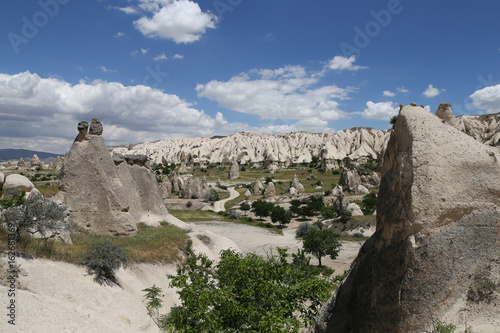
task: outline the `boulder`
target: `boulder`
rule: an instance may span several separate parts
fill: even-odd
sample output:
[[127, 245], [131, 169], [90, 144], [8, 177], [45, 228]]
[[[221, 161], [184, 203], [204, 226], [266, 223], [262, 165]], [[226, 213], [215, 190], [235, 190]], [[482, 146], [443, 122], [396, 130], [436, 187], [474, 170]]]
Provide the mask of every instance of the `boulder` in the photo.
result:
[[375, 172], [370, 175], [369, 181], [372, 185], [379, 186], [381, 182], [379, 175]]
[[252, 195], [251, 191], [247, 189], [244, 194], [247, 198], [248, 197]]
[[137, 223], [142, 222], [152, 226], [158, 225], [169, 214], [163, 204], [162, 195], [154, 174], [148, 169], [142, 166], [125, 163], [115, 164], [105, 145], [101, 135], [86, 133], [85, 122], [80, 122], [78, 127], [79, 133], [75, 141], [66, 155], [61, 173], [61, 192], [68, 206], [71, 219], [83, 228], [99, 234], [126, 235], [135, 233], [137, 229]]
[[362, 184], [361, 183], [361, 179], [359, 174], [357, 170], [349, 170], [345, 168], [342, 173], [339, 181], [339, 185], [348, 187], [351, 192], [355, 192], [357, 186]]
[[3, 191], [7, 192], [11, 192], [16, 190], [22, 191], [29, 192], [35, 188], [34, 184], [26, 177], [22, 175], [18, 174], [11, 174], [6, 177], [4, 182], [3, 185]]
[[103, 131], [103, 127], [101, 122], [96, 118], [93, 118], [89, 129], [89, 135], [102, 135]]
[[354, 203], [349, 203], [346, 208], [346, 210], [350, 211], [353, 217], [354, 216], [362, 216], [364, 215], [361, 209], [358, 204]]
[[297, 191], [295, 187], [290, 187], [289, 192], [291, 195], [296, 195], [297, 193]]
[[354, 193], [361, 194], [369, 194], [369, 191], [365, 186], [361, 185], [357, 185], [355, 189]]
[[343, 195], [343, 188], [339, 185], [338, 184], [333, 188], [332, 192], [332, 196], [337, 197], [335, 196]]
[[273, 197], [276, 196], [276, 191], [275, 186], [273, 182], [269, 182], [264, 193], [264, 197], [267, 198]]
[[239, 178], [239, 166], [236, 160], [233, 160], [233, 163], [229, 171], [228, 179], [235, 179]]
[[437, 319], [445, 319], [458, 326], [461, 315], [466, 315], [467, 325], [480, 325], [483, 332], [498, 332], [498, 325], [484, 318], [500, 318], [499, 296], [493, 299], [492, 304], [484, 303], [477, 305], [467, 301], [468, 290], [473, 289], [477, 272], [485, 271], [492, 272], [493, 263], [499, 261], [500, 231], [500, 150], [478, 142], [420, 107], [404, 106], [401, 111], [390, 138], [384, 160], [377, 210], [377, 221], [376, 232], [362, 247], [347, 277], [331, 300], [331, 305], [316, 322], [315, 332], [423, 332]]

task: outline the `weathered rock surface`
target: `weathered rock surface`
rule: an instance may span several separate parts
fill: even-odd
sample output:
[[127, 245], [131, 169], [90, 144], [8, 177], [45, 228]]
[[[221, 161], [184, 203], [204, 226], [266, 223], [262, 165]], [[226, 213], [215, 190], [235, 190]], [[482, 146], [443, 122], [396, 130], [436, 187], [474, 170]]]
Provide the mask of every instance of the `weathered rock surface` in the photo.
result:
[[4, 182], [3, 185], [3, 191], [7, 192], [11, 192], [17, 189], [17, 190], [22, 191], [29, 192], [35, 188], [34, 184], [26, 177], [22, 175], [18, 174], [11, 174], [6, 177]]
[[291, 184], [291, 188], [294, 188], [296, 192], [296, 193], [300, 193], [300, 192], [304, 191], [304, 187], [300, 182], [296, 174], [295, 174], [292, 180]]
[[3, 173], [1, 171], [0, 174], [0, 197], [1, 195], [2, 188], [5, 180], [5, 177]]
[[53, 162], [52, 164], [52, 168], [55, 169], [61, 169], [63, 165], [63, 159], [60, 157], [62, 156], [58, 156]]
[[264, 197], [267, 198], [273, 197], [276, 196], [276, 191], [275, 186], [273, 182], [269, 182], [264, 193]]
[[362, 216], [364, 215], [361, 209], [358, 204], [354, 203], [349, 203], [346, 208], [350, 213], [351, 211], [352, 216]]
[[27, 166], [26, 163], [23, 158], [20, 158], [17, 164], [18, 167], [25, 167]]
[[362, 184], [361, 183], [361, 179], [359, 174], [357, 170], [352, 170], [344, 169], [342, 173], [339, 181], [339, 185], [343, 186], [347, 186], [351, 192], [356, 192], [357, 190], [357, 186]]
[[253, 182], [252, 189], [252, 194], [255, 195], [260, 195], [262, 190], [264, 189], [264, 187], [262, 183], [258, 180], [257, 180]]
[[39, 158], [35, 153], [30, 161], [30, 166], [33, 167], [41, 167], [42, 165], [42, 164]]
[[236, 160], [234, 160], [232, 165], [229, 171], [228, 179], [235, 179], [239, 178], [239, 166]]
[[160, 188], [162, 195], [162, 199], [164, 200], [168, 198], [172, 193], [172, 185], [168, 178], [168, 177], [165, 176], [162, 183], [160, 184]]
[[92, 135], [102, 135], [103, 131], [103, 127], [102, 124], [97, 118], [93, 118], [89, 129], [89, 134]]
[[[442, 121], [422, 108], [407, 106], [401, 110], [390, 139], [385, 157], [377, 211], [377, 231], [363, 246], [347, 278], [337, 292], [333, 307], [323, 319], [327, 318], [324, 323], [317, 322], [316, 332], [420, 332], [436, 318], [455, 318], [473, 281], [474, 273], [484, 268], [497, 257], [500, 244], [500, 150], [482, 144]], [[473, 322], [475, 317], [481, 315], [481, 307], [465, 314], [468, 323]], [[492, 318], [500, 316], [500, 303], [490, 308]], [[491, 327], [484, 332], [495, 332], [495, 328]]]
[[[379, 152], [386, 144], [391, 130], [382, 131], [369, 128], [354, 128], [334, 133], [315, 133], [297, 132], [288, 134], [270, 135], [263, 135], [248, 133], [236, 133], [228, 137], [211, 139], [205, 138], [165, 140], [152, 143], [137, 144], [130, 152], [148, 155], [154, 164], [164, 161], [168, 163], [182, 163], [206, 165], [213, 163], [230, 163], [233, 159], [242, 164], [248, 163], [268, 168], [276, 169], [280, 166], [286, 166], [311, 162], [313, 156], [320, 157], [320, 163], [327, 168], [336, 168], [343, 164], [343, 159], [349, 156], [351, 160], [372, 160], [377, 158]], [[116, 148], [113, 153], [127, 153], [127, 148]]]
[[196, 199], [203, 198], [203, 196], [204, 192], [202, 187], [202, 183], [199, 178], [195, 177], [190, 179], [189, 179], [186, 185], [185, 190], [185, 198], [188, 199]]
[[85, 125], [80, 122], [78, 127], [79, 135], [66, 155], [61, 173], [61, 190], [70, 211], [71, 218], [80, 226], [97, 233], [117, 235], [125, 235], [133, 233], [137, 230], [137, 223], [142, 222], [155, 226], [169, 214], [163, 204], [161, 192], [154, 176], [146, 167], [124, 163], [115, 164], [105, 145], [101, 135], [89, 135], [85, 129]]

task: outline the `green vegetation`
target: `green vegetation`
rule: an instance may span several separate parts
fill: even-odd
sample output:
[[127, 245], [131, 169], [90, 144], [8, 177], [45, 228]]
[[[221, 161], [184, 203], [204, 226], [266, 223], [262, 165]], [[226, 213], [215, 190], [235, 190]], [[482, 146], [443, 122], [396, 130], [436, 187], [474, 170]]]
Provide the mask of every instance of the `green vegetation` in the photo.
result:
[[212, 189], [209, 189], [205, 191], [204, 196], [204, 201], [209, 202], [217, 201], [220, 200], [219, 194], [216, 190]]
[[319, 260], [319, 267], [322, 267], [322, 258], [328, 255], [333, 261], [337, 256], [341, 246], [338, 240], [339, 236], [331, 230], [322, 228], [322, 224], [320, 222], [312, 225], [303, 224], [301, 230], [297, 230], [296, 237], [303, 241], [303, 248], [305, 252], [311, 254]]
[[161, 307], [163, 302], [161, 298], [162, 294], [162, 289], [154, 285], [152, 287], [144, 289], [142, 291], [147, 293], [143, 296], [146, 298], [147, 302], [146, 306], [149, 312], [150, 316], [154, 319], [157, 324], [159, 324], [160, 318], [159, 314], [159, 310]]
[[171, 312], [162, 319], [161, 325], [166, 331], [186, 332], [296, 332], [311, 322], [317, 313], [321, 303], [329, 297], [333, 288], [332, 280], [317, 275], [317, 270], [302, 269], [305, 263], [289, 263], [287, 250], [278, 248], [278, 255], [267, 259], [255, 254], [242, 255], [231, 250], [222, 250], [220, 262], [216, 265], [204, 255], [195, 255], [192, 250], [188, 249], [185, 263], [177, 268], [177, 275], [168, 277], [171, 279], [170, 287], [179, 288], [178, 294], [181, 300], [181, 306], [174, 307]]
[[43, 185], [39, 185], [36, 187], [44, 197], [50, 197], [56, 195], [59, 191], [59, 187], [57, 184], [53, 184], [47, 183]]
[[114, 274], [121, 266], [126, 267], [129, 259], [125, 251], [111, 240], [107, 239], [99, 239], [92, 242], [82, 258], [82, 262], [81, 263], [87, 267], [87, 273], [95, 275], [94, 280], [100, 284], [118, 284], [114, 276]]

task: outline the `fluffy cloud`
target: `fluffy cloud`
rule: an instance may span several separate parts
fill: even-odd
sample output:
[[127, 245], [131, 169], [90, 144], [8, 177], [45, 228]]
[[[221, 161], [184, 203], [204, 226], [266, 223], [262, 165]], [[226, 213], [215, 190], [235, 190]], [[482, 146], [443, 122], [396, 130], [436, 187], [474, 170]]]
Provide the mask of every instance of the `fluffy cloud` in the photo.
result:
[[491, 86], [475, 91], [470, 97], [472, 101], [471, 105], [479, 109], [484, 110], [488, 113], [495, 113], [500, 112], [500, 83], [499, 85]]
[[386, 96], [390, 97], [394, 97], [396, 94], [390, 91], [387, 90], [383, 92], [383, 95]]
[[353, 65], [356, 60], [356, 56], [352, 55], [352, 56], [348, 58], [341, 56], [336, 56], [331, 60], [330, 60], [328, 65], [327, 66], [329, 69], [334, 70], [347, 70], [356, 71], [358, 70], [368, 68], [366, 67], [357, 65]]
[[408, 93], [409, 91], [410, 90], [403, 87], [398, 87], [396, 90], [401, 93]]
[[316, 118], [323, 121], [336, 120], [346, 115], [340, 110], [338, 100], [349, 98], [348, 94], [355, 90], [351, 88], [341, 88], [334, 85], [329, 85], [316, 88], [312, 87], [319, 82], [319, 77], [315, 74], [308, 74], [302, 66], [287, 66], [276, 70], [267, 69], [255, 70], [232, 77], [229, 81], [223, 82], [215, 80], [204, 84], [198, 84], [196, 88], [199, 97], [204, 97], [217, 102], [220, 107], [248, 114], [258, 115], [263, 119], [298, 119]]
[[[169, 137], [184, 137], [211, 136], [221, 128], [226, 127], [227, 123], [222, 114], [212, 117], [195, 108], [189, 103], [175, 95], [167, 94], [159, 90], [142, 85], [126, 86], [116, 82], [96, 81], [89, 83], [82, 82], [74, 85], [57, 78], [43, 78], [29, 72], [25, 72], [14, 75], [0, 74], [0, 143], [8, 141], [13, 143], [4, 147], [13, 146], [16, 139], [24, 142], [24, 147], [34, 144], [42, 137], [48, 142], [57, 143], [58, 149], [49, 149], [45, 146], [45, 150], [62, 152], [66, 151], [77, 133], [76, 128], [77, 122], [83, 120], [90, 121], [92, 117], [96, 117], [102, 121], [105, 126], [104, 136], [108, 144], [148, 141], [156, 140]], [[241, 125], [233, 123], [234, 129]]]
[[166, 60], [168, 59], [166, 55], [164, 54], [166, 53], [163, 53], [153, 58], [154, 61]]
[[431, 84], [429, 84], [427, 88], [422, 94], [424, 96], [428, 98], [431, 98], [439, 95], [441, 91], [437, 88], [436, 88]]
[[389, 101], [390, 102], [383, 102], [375, 103], [369, 100], [366, 104], [367, 108], [362, 112], [362, 118], [381, 120], [390, 120], [391, 117], [398, 114], [399, 110], [399, 107], [395, 106], [393, 102]]
[[217, 17], [210, 13], [203, 12], [197, 3], [189, 0], [141, 0], [140, 8], [152, 15], [151, 17], [144, 16], [133, 22], [135, 26], [144, 36], [151, 38], [159, 38], [172, 40], [176, 43], [191, 43], [199, 40], [205, 34], [207, 29], [212, 29], [216, 28]]

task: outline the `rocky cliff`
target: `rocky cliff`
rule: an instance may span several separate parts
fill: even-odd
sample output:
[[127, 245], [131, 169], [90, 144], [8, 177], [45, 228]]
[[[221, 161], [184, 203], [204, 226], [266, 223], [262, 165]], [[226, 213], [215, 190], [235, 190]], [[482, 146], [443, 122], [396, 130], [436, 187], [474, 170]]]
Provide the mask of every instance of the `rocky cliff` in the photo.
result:
[[213, 163], [231, 164], [234, 159], [240, 164], [249, 163], [267, 167], [271, 165], [289, 166], [290, 165], [311, 162], [313, 156], [318, 157], [325, 168], [337, 168], [347, 156], [352, 160], [375, 160], [387, 142], [390, 133], [389, 129], [381, 131], [369, 128], [354, 128], [334, 133], [312, 133], [300, 132], [276, 135], [263, 135], [248, 133], [236, 133], [227, 137], [210, 139], [206, 138], [163, 140], [158, 142], [135, 145], [132, 150], [121, 148], [113, 149], [113, 155], [142, 154], [149, 156], [153, 163], [185, 163], [189, 165], [207, 165]]
[[[423, 332], [435, 319], [448, 318], [456, 324], [477, 323], [482, 326], [481, 332], [497, 332], [500, 327], [500, 305], [497, 294], [493, 294], [489, 304], [466, 311], [475, 305], [470, 303], [470, 293], [474, 288], [478, 272], [486, 271], [494, 275], [492, 284], [499, 283], [497, 271], [492, 271], [500, 262], [500, 149], [483, 144], [420, 107], [406, 106], [401, 110], [387, 146], [379, 195], [376, 233], [364, 244], [345, 281], [331, 301], [332, 306], [317, 323], [316, 332]], [[490, 319], [484, 319], [484, 311], [490, 311]], [[461, 120], [462, 124], [471, 124], [468, 117]], [[456, 321], [462, 315], [462, 323]]]

